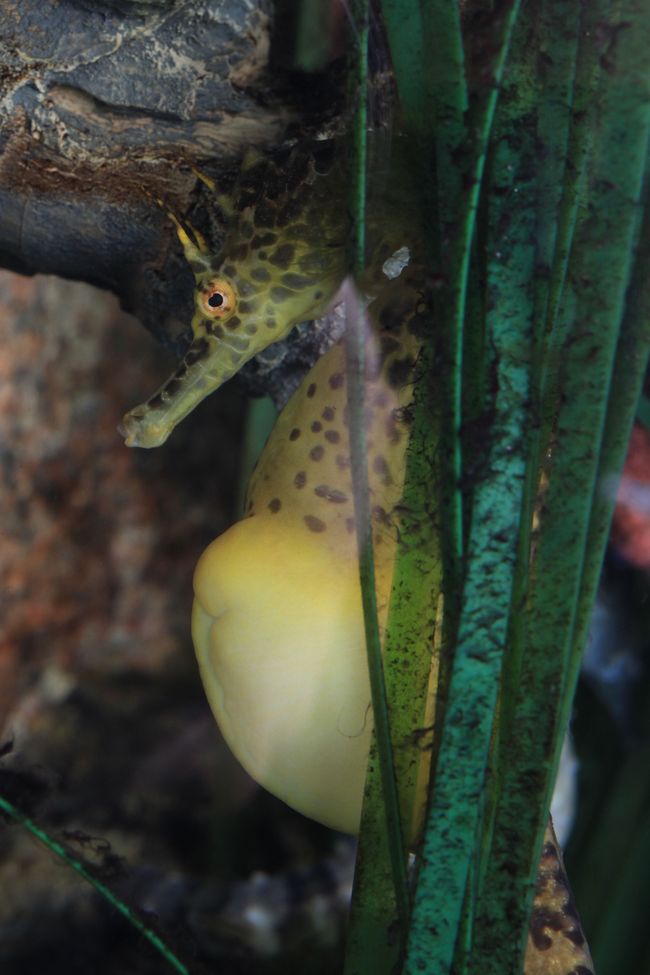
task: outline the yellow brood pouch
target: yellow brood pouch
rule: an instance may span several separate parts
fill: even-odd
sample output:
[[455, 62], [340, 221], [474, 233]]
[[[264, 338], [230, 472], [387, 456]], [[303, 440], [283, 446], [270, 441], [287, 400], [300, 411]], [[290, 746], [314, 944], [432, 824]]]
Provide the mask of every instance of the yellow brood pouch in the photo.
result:
[[207, 548], [196, 569], [192, 632], [204, 687], [224, 738], [243, 766], [261, 785], [299, 811], [335, 829], [354, 833], [358, 828], [371, 725], [370, 696], [357, 568], [352, 560], [334, 557], [315, 540], [305, 543], [287, 521], [262, 514], [236, 524]]

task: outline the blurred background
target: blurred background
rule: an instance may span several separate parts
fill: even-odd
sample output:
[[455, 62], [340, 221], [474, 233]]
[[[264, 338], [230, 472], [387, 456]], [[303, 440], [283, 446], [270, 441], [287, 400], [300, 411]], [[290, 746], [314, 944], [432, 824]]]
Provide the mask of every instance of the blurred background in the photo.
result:
[[[114, 297], [87, 286], [49, 277], [26, 278], [0, 271], [0, 747], [0, 794], [33, 818], [158, 929], [193, 971], [336, 971], [353, 868], [353, 844], [300, 817], [262, 791], [242, 771], [221, 740], [198, 677], [189, 630], [193, 567], [202, 549], [235, 517], [245, 400], [233, 383], [206, 401], [174, 434], [163, 450], [141, 451], [125, 449], [116, 427], [124, 411], [155, 389], [172, 364], [136, 321], [121, 313]], [[162, 972], [164, 960], [72, 870], [57, 860], [22, 828], [0, 817], [0, 970], [8, 975]]]

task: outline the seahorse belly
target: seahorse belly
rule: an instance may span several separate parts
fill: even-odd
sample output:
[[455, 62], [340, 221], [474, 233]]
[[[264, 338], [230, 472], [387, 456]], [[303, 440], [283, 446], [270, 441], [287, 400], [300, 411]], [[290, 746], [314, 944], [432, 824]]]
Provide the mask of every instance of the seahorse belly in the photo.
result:
[[300, 812], [338, 830], [357, 831], [371, 726], [370, 701], [357, 566], [349, 559], [337, 558], [315, 540], [306, 542], [286, 520], [262, 514], [236, 524], [208, 548], [196, 569], [192, 628], [201, 674], [215, 717], [230, 748], [256, 781]]

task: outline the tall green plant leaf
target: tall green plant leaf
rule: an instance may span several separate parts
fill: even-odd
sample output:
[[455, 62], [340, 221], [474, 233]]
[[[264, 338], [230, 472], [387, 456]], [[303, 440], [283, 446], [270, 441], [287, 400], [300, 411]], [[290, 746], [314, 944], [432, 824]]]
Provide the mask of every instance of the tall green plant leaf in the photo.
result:
[[[650, 22], [640, 3], [627, 3], [600, 13], [598, 38], [617, 36], [616, 48], [606, 45], [607, 69], [598, 93], [600, 101], [591, 167], [559, 308], [563, 344], [550, 460], [546, 467], [548, 485], [544, 493], [523, 630], [524, 649], [517, 655], [517, 667], [505, 684], [499, 772], [501, 791], [492, 861], [487, 875], [480, 940], [486, 972], [518, 971], [523, 950], [523, 933], [530, 906], [544, 823], [563, 733], [568, 719], [588, 615], [594, 599], [612, 503], [598, 491], [604, 472], [615, 476], [620, 469], [647, 358], [647, 332], [623, 315], [635, 252], [650, 121], [650, 79], [647, 68]], [[492, 932], [503, 927], [506, 917], [522, 931], [522, 938], [498, 943]], [[628, 374], [624, 377], [620, 357], [625, 356]], [[582, 43], [596, 43], [588, 36]]]

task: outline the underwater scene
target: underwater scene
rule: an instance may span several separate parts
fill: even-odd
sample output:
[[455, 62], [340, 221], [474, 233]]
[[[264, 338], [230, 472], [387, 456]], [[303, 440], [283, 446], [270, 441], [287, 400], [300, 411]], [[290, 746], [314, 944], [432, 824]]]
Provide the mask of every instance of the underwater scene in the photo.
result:
[[574, 0], [165, 0], [24, 2], [0, 8], [0, 746], [0, 969], [4, 975], [217, 975], [649, 975], [650, 800], [650, 169], [650, 13], [640, 0], [585, 5]]

